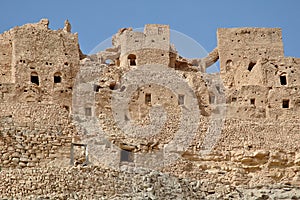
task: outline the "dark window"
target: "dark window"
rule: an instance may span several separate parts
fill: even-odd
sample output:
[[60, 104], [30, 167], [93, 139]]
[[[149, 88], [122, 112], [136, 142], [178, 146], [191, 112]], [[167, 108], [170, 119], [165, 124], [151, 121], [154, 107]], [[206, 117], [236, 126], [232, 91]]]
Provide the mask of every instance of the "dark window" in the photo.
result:
[[147, 104], [151, 103], [151, 94], [150, 93], [146, 93], [145, 96], [145, 104]]
[[33, 83], [37, 85], [39, 85], [39, 78], [37, 74], [38, 73], [32, 73], [31, 76], [31, 83]]
[[120, 159], [121, 162], [133, 162], [133, 153], [129, 151], [123, 150], [121, 150], [121, 154]]
[[281, 75], [280, 77], [280, 81], [281, 85], [287, 85], [287, 80], [285, 75]]
[[116, 90], [117, 89], [116, 82], [110, 82], [109, 88], [112, 90]]
[[256, 64], [257, 63], [251, 62], [250, 62], [248, 66], [248, 70], [251, 71]]
[[179, 94], [178, 97], [178, 104], [180, 105], [184, 105], [184, 97], [186, 96]]
[[250, 98], [250, 103], [251, 105], [255, 105], [255, 99], [253, 97], [251, 100]]
[[233, 66], [233, 61], [231, 60], [227, 60], [226, 63], [226, 71], [229, 71]]
[[220, 92], [221, 94], [220, 86], [216, 86], [216, 88], [219, 94]]
[[136, 55], [132, 54], [130, 54], [129, 56], [128, 54], [128, 58], [130, 65], [131, 66], [136, 66]]
[[282, 101], [282, 108], [289, 108], [289, 101], [290, 100], [286, 99]]
[[99, 92], [99, 91], [101, 87], [100, 86], [95, 84], [94, 86], [94, 90], [95, 92]]
[[237, 98], [236, 97], [232, 97], [231, 101], [232, 99], [232, 102], [236, 102], [237, 100]]
[[62, 80], [60, 75], [56, 74], [55, 76], [54, 74], [54, 83], [61, 83]]
[[63, 108], [67, 110], [69, 113], [70, 110], [69, 106], [64, 105]]
[[90, 107], [86, 107], [88, 108], [85, 108], [85, 116], [92, 116], [92, 111]]

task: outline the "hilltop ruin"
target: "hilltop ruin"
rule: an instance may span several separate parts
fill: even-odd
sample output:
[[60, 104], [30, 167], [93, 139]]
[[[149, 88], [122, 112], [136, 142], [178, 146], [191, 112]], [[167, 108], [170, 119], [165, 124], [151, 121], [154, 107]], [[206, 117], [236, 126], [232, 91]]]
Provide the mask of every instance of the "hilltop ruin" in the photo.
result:
[[[112, 191], [112, 177], [107, 177], [100, 180], [92, 179], [83, 187], [77, 187], [84, 178], [80, 173], [91, 173], [114, 174], [119, 173], [126, 178], [128, 171], [143, 168], [155, 169], [178, 178], [185, 178], [189, 180], [206, 180], [192, 194], [186, 191], [185, 195], [195, 198], [207, 195], [219, 195], [221, 199], [235, 190], [224, 186], [244, 188], [280, 184], [290, 185], [294, 187], [300, 186], [300, 58], [284, 57], [281, 28], [221, 28], [217, 30], [217, 47], [204, 58], [183, 58], [177, 52], [175, 47], [170, 42], [170, 29], [168, 25], [150, 24], [145, 26], [144, 32], [136, 32], [129, 28], [120, 29], [112, 38], [112, 47], [93, 55], [84, 55], [80, 50], [77, 33], [72, 34], [70, 22], [66, 21], [63, 30], [49, 30], [47, 18], [39, 22], [13, 28], [0, 35], [0, 148], [1, 154], [0, 161], [2, 170], [0, 187], [2, 191], [0, 198], [53, 194], [56, 198], [66, 190], [81, 191], [82, 197], [92, 197], [83, 189], [94, 188], [95, 192], [101, 190], [98, 197], [105, 195], [109, 198], [115, 195], [134, 192], [125, 187], [119, 191]], [[141, 75], [155, 76], [150, 71], [165, 70], [171, 77], [163, 76], [152, 83], [138, 84], [133, 87], [127, 84], [126, 75], [142, 69], [146, 70]], [[197, 127], [191, 132], [187, 127], [179, 140], [190, 140], [183, 149], [178, 142], [172, 142], [181, 128], [183, 109], [188, 113], [197, 115]], [[55, 191], [42, 182], [45, 177], [29, 183], [24, 180], [34, 177], [33, 169], [46, 174], [42, 175], [59, 181], [63, 177], [74, 179], [73, 187], [61, 182]], [[158, 106], [162, 106], [167, 114], [158, 132], [151, 135], [146, 128], [153, 122], [149, 114]], [[127, 105], [128, 110], [117, 109], [113, 102], [116, 94], [122, 94], [132, 92]], [[206, 69], [218, 60], [220, 64], [220, 73], [206, 74]], [[173, 75], [181, 78], [182, 84], [175, 84], [171, 81], [167, 82]], [[174, 162], [167, 162], [166, 151], [177, 157]], [[93, 182], [105, 185], [105, 179], [108, 183], [104, 190], [94, 186]], [[104, 130], [104, 137], [97, 137], [97, 126]], [[132, 134], [127, 134], [118, 123], [130, 128]], [[129, 122], [145, 128], [136, 130]], [[142, 82], [143, 79], [138, 76], [135, 83]], [[130, 184], [124, 178], [124, 185]], [[162, 85], [161, 82], [174, 85]]]

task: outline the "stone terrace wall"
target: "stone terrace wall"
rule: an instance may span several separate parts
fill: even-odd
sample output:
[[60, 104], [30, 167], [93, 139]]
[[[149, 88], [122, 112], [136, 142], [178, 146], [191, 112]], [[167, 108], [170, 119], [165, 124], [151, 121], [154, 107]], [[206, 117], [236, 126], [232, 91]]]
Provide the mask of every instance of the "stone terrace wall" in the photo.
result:
[[[3, 170], [0, 175], [1, 179], [0, 187], [2, 191], [0, 195], [1, 198], [9, 197], [27, 199], [40, 197], [45, 198], [97, 199], [99, 198], [108, 199], [128, 199], [132, 197], [147, 199], [161, 198], [166, 199], [185, 199], [187, 198], [198, 199], [204, 196], [215, 187], [215, 185], [209, 186], [205, 184], [202, 185], [201, 181], [191, 181], [180, 179], [164, 174], [158, 172], [141, 169], [138, 173], [119, 172], [99, 167], [69, 168], [52, 168], [16, 170]], [[232, 191], [230, 187], [223, 188], [224, 193]]]
[[66, 168], [60, 168], [52, 167], [50, 168], [3, 170], [0, 174], [0, 191], [1, 189], [0, 198], [29, 199], [87, 199], [168, 199], [254, 199], [271, 196], [275, 197], [278, 196], [296, 199], [300, 197], [298, 188], [292, 188], [287, 185], [270, 186], [262, 188], [239, 188], [225, 184], [218, 183], [214, 180], [200, 179], [202, 180], [191, 180], [173, 177], [169, 175], [154, 171], [141, 169], [135, 172], [130, 172], [130, 169], [120, 172], [100, 167]]
[[70, 155], [70, 148], [72, 139], [72, 135], [76, 134], [76, 131], [70, 123], [69, 114], [67, 110], [57, 105], [49, 105], [15, 104], [10, 106], [1, 104], [2, 111], [0, 121], [0, 150], [1, 154], [0, 158], [1, 168], [13, 167], [11, 168], [27, 167], [40, 166], [48, 163], [57, 158], [59, 158], [62, 162], [69, 161]]
[[206, 178], [210, 180], [217, 180], [222, 183], [227, 183], [233, 185], [255, 186], [279, 183], [285, 183], [300, 186], [300, 155], [299, 151], [300, 131], [300, 120], [289, 120], [289, 122], [282, 120], [272, 121], [274, 120], [254, 120], [226, 119], [222, 134], [214, 147], [213, 151], [206, 155], [201, 154], [201, 148], [203, 140], [201, 135], [197, 135], [189, 150], [183, 154], [183, 160], [166, 167], [164, 171], [172, 173], [179, 177], [201, 179]]

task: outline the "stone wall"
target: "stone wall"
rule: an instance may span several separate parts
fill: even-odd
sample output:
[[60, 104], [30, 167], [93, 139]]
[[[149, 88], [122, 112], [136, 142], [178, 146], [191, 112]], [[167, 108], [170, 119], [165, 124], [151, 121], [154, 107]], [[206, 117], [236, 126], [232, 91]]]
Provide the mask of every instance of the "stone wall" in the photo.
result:
[[[267, 59], [284, 57], [282, 40], [281, 29], [273, 28], [220, 28], [217, 33], [218, 41], [218, 47], [220, 63], [220, 73], [222, 77], [225, 87], [238, 87], [244, 83], [243, 75], [245, 76], [249, 73], [249, 69], [253, 67], [261, 58], [267, 58]], [[233, 76], [235, 81], [236, 82], [232, 82]], [[253, 73], [257, 74], [253, 70], [252, 74]], [[236, 77], [237, 74], [240, 77]]]
[[64, 165], [69, 165], [70, 159], [70, 150], [72, 139], [72, 137], [76, 131], [70, 123], [69, 112], [63, 108], [57, 105], [37, 105], [33, 106], [33, 104], [15, 104], [6, 108], [2, 105], [3, 110], [0, 123], [0, 149], [1, 155], [0, 159], [2, 168], [16, 168], [42, 166], [47, 165], [56, 159], [61, 160], [55, 163], [64, 163]]
[[8, 31], [0, 35], [0, 50], [1, 54], [0, 59], [0, 66], [1, 70], [0, 79], [0, 83], [11, 83], [12, 81], [12, 72], [11, 68], [12, 56], [12, 36], [10, 32]]
[[71, 100], [73, 80], [77, 73], [79, 66], [80, 53], [77, 34], [70, 33], [70, 29], [58, 30], [56, 31], [48, 29], [49, 20], [43, 19], [39, 23], [33, 24], [27, 24], [23, 26], [16, 27], [0, 35], [1, 41], [0, 43], [3, 54], [0, 56], [1, 74], [1, 83], [13, 83], [15, 88], [10, 95], [15, 95], [14, 101], [21, 102], [37, 102], [50, 103], [55, 102], [66, 106], [71, 107]]
[[243, 185], [252, 186], [280, 183], [285, 183], [299, 186], [300, 182], [299, 153], [299, 144], [300, 139], [299, 130], [299, 120], [278, 120], [275, 122], [272, 120], [256, 120], [226, 119], [222, 132], [222, 135], [210, 154], [207, 155], [201, 154], [203, 138], [201, 135], [197, 135], [193, 143], [188, 150], [182, 155], [186, 164], [177, 163], [167, 169], [170, 172], [175, 172], [178, 176], [189, 177], [209, 177], [209, 179], [217, 179], [221, 182], [227, 182], [236, 185]]
[[135, 172], [130, 172], [130, 168], [120, 172], [101, 167], [65, 168], [49, 167], [46, 168], [2, 170], [0, 174], [1, 181], [0, 186], [1, 191], [0, 198], [29, 199], [35, 198], [60, 199], [155, 199], [252, 199], [272, 197], [293, 198], [295, 199], [300, 198], [299, 188], [294, 188], [287, 185], [273, 185], [256, 188], [240, 188], [220, 183], [213, 179], [190, 180], [186, 179], [178, 178], [160, 172], [142, 169]]
[[[38, 23], [17, 27], [0, 35], [0, 65], [1, 69], [0, 80], [0, 158], [1, 198], [66, 198], [79, 199], [104, 198], [110, 199], [139, 198], [193, 199], [208, 198], [265, 198], [265, 192], [250, 193], [257, 187], [261, 186], [282, 184], [274, 190], [274, 195], [286, 192], [287, 196], [298, 198], [297, 188], [300, 184], [300, 156], [299, 151], [300, 127], [299, 58], [284, 58], [280, 29], [249, 28], [218, 29], [218, 47], [205, 58], [187, 59], [180, 57], [170, 43], [169, 25], [146, 25], [144, 32], [136, 32], [131, 29], [121, 29], [113, 38], [113, 47], [81, 60], [82, 56], [79, 48], [77, 34], [70, 33], [71, 26], [66, 20], [64, 29], [55, 31], [48, 29], [48, 20], [42, 20]], [[220, 58], [221, 74], [204, 74], [205, 68], [214, 62]], [[125, 103], [113, 101], [117, 94], [124, 94], [133, 88], [137, 89], [127, 98], [126, 107], [121, 106]], [[197, 110], [200, 118], [192, 122], [183, 120], [184, 110], [187, 117]], [[130, 85], [124, 76], [138, 71], [143, 65], [150, 66], [129, 79], [135, 83]], [[164, 84], [151, 78], [155, 70], [159, 71]], [[144, 129], [135, 129], [132, 125], [128, 134], [122, 130], [129, 122]], [[150, 127], [154, 119], [161, 125], [159, 131]], [[152, 112], [163, 106], [166, 116]], [[121, 159], [125, 150], [129, 156], [126, 161]], [[152, 169], [157, 169], [162, 172], [141, 169], [145, 166]], [[140, 85], [147, 78], [153, 82]], [[172, 82], [178, 76], [182, 83]], [[184, 149], [181, 144], [191, 143]], [[168, 163], [172, 158], [179, 158], [173, 162]], [[193, 131], [188, 128], [198, 125]], [[168, 70], [169, 74], [163, 74], [163, 70]], [[180, 129], [184, 133], [177, 136]], [[111, 170], [102, 166], [110, 166]], [[106, 63], [109, 58], [112, 62]], [[209, 154], [204, 153], [211, 150]]]
[[170, 51], [170, 29], [168, 25], [163, 25], [149, 24], [145, 26], [144, 32], [137, 32], [132, 30], [131, 28], [127, 29], [121, 29], [113, 38], [113, 45], [116, 47], [120, 47], [120, 60], [121, 66], [126, 66], [130, 64], [130, 58], [135, 60], [135, 63], [130, 65], [142, 65], [153, 63], [163, 64], [168, 66], [170, 61], [169, 53]]

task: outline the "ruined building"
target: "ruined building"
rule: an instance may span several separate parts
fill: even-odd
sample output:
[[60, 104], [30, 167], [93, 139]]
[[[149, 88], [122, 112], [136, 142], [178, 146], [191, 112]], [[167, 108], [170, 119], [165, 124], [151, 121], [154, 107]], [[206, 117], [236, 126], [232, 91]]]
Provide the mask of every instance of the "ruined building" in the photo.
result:
[[[170, 29], [168, 25], [150, 24], [145, 26], [144, 32], [137, 32], [129, 28], [120, 29], [112, 38], [112, 47], [93, 55], [84, 55], [79, 48], [77, 33], [73, 34], [69, 22], [61, 30], [50, 30], [46, 18], [39, 22], [16, 27], [0, 35], [0, 153], [1, 180], [0, 187], [0, 198], [67, 197], [89, 198], [102, 197], [110, 199], [142, 197], [188, 198], [197, 199], [205, 197], [218, 198], [249, 198], [253, 188], [279, 185], [273, 192], [282, 193], [282, 187], [289, 187], [286, 196], [299, 198], [300, 174], [300, 58], [284, 57], [281, 28], [221, 28], [217, 30], [217, 47], [204, 58], [182, 58], [170, 42]], [[218, 60], [220, 64], [220, 73], [206, 74], [206, 69]], [[162, 185], [158, 187], [150, 182], [141, 188], [149, 178]], [[177, 191], [175, 183], [181, 188], [181, 192]], [[134, 184], [129, 180], [133, 173]], [[158, 171], [146, 172], [145, 168]], [[258, 198], [260, 193], [251, 194]]]

